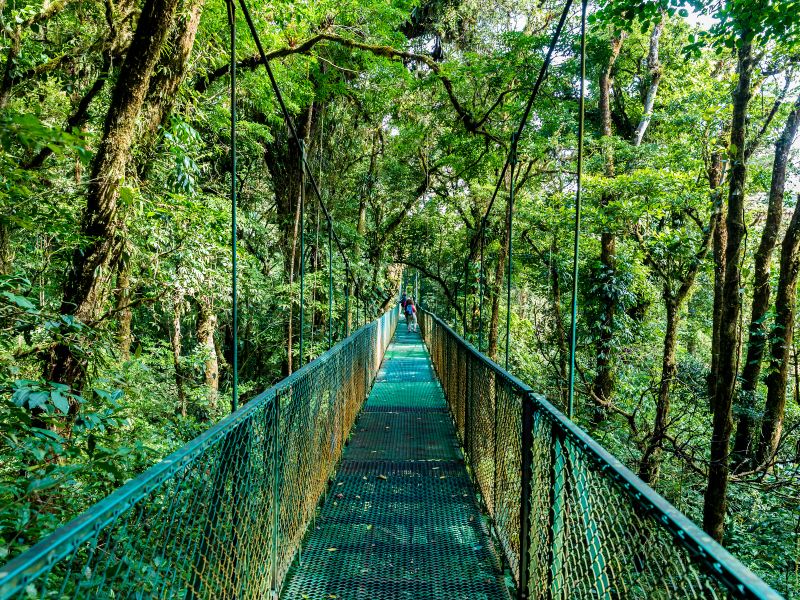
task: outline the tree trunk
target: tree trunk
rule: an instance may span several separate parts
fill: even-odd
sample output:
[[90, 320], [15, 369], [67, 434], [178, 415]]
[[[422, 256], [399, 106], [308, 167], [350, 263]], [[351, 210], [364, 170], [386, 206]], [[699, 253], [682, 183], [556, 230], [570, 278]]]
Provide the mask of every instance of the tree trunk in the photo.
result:
[[117, 270], [117, 287], [116, 289], [118, 318], [119, 322], [118, 339], [121, 357], [125, 361], [129, 360], [132, 343], [132, 310], [130, 306], [131, 301], [130, 278], [130, 258], [123, 250], [123, 254], [119, 262]]
[[14, 255], [11, 243], [11, 229], [7, 220], [0, 216], [0, 275], [8, 275], [12, 272]]
[[551, 258], [550, 264], [551, 290], [551, 303], [554, 323], [559, 352], [558, 365], [558, 386], [563, 410], [567, 406], [568, 400], [568, 385], [567, 387], [569, 348], [561, 308], [561, 299], [560, 276], [556, 258], [558, 248], [556, 235], [554, 235], [551, 242], [550, 254]]
[[[131, 44], [114, 88], [99, 147], [92, 162], [86, 205], [81, 222], [80, 236], [89, 240], [87, 246], [74, 252], [71, 267], [65, 284], [61, 312], [85, 323], [91, 323], [99, 317], [106, 297], [113, 260], [118, 256], [120, 249], [117, 197], [121, 180], [125, 175], [136, 124], [153, 70], [173, 18], [178, 0], [145, 0]], [[59, 343], [54, 346], [45, 373], [47, 380], [63, 382], [75, 388], [80, 388], [86, 366], [67, 344]]]
[[149, 166], [152, 162], [152, 154], [159, 128], [168, 120], [176, 101], [180, 85], [184, 78], [195, 41], [205, 0], [191, 0], [184, 16], [177, 18], [170, 34], [172, 41], [169, 52], [162, 55], [150, 81], [143, 118], [144, 130], [142, 143], [143, 151], [143, 159], [138, 166], [140, 177], [144, 177]]
[[650, 38], [650, 42], [648, 56], [648, 68], [650, 79], [650, 84], [643, 105], [643, 113], [640, 121], [634, 133], [633, 144], [636, 148], [640, 145], [652, 119], [656, 96], [662, 75], [662, 67], [659, 58], [659, 44], [665, 21], [663, 17], [660, 21], [654, 25]]
[[[281, 135], [276, 135], [274, 140], [264, 146], [264, 159], [272, 180], [275, 192], [278, 233], [278, 243], [283, 255], [285, 280], [289, 285], [290, 290], [299, 269], [298, 235], [299, 231], [299, 202], [302, 176], [300, 147], [294, 140]], [[295, 301], [293, 297], [289, 299], [289, 308], [284, 322], [287, 356], [282, 366], [283, 375], [290, 375], [294, 369], [293, 358], [294, 322], [296, 315], [294, 308]], [[295, 122], [299, 136], [308, 143], [313, 137], [313, 132], [318, 122], [315, 116], [317, 112], [315, 105], [311, 104], [300, 112]]]
[[727, 244], [726, 209], [723, 195], [719, 189], [722, 179], [722, 154], [716, 151], [711, 157], [710, 165], [708, 171], [709, 185], [714, 201], [714, 226], [713, 249], [714, 271], [714, 288], [712, 316], [712, 329], [711, 362], [708, 378], [708, 393], [710, 400], [710, 405], [713, 413], [716, 392], [719, 364], [720, 330], [722, 314], [725, 265], [725, 248]]
[[755, 459], [758, 466], [774, 461], [781, 435], [785, 411], [790, 349], [792, 348], [798, 277], [800, 266], [800, 208], [796, 207], [782, 244], [779, 281], [776, 294], [775, 311], [775, 322], [771, 337], [772, 341], [769, 371], [767, 378], [767, 397], [759, 442]]
[[680, 309], [680, 302], [676, 301], [665, 283], [664, 298], [666, 310], [666, 328], [663, 345], [662, 368], [653, 430], [640, 462], [639, 477], [648, 484], [656, 481], [659, 471], [662, 440], [667, 431], [670, 406], [670, 389], [677, 371], [676, 354]]
[[187, 400], [183, 384], [184, 380], [183, 370], [180, 361], [182, 349], [181, 317], [183, 300], [183, 296], [182, 292], [176, 292], [174, 300], [173, 315], [170, 332], [171, 332], [170, 338], [173, 357], [173, 362], [177, 394], [178, 398], [178, 411], [182, 417], [187, 417]]
[[[652, 484], [658, 477], [663, 441], [666, 437], [669, 424], [671, 386], [677, 372], [676, 353], [678, 334], [681, 321], [681, 310], [693, 287], [698, 273], [709, 251], [715, 225], [713, 215], [709, 227], [705, 232], [702, 243], [680, 278], [672, 277], [667, 269], [655, 268], [662, 278], [662, 294], [666, 311], [666, 329], [664, 337], [662, 360], [662, 369], [656, 404], [656, 413], [652, 432], [644, 450], [640, 464], [639, 475], [645, 481]], [[648, 253], [645, 260], [652, 266], [657, 267], [657, 259]], [[679, 287], [674, 291], [675, 279], [678, 279]], [[637, 234], [641, 245], [643, 239]]]
[[217, 317], [213, 309], [211, 297], [204, 296], [199, 299], [199, 308], [197, 328], [198, 345], [204, 350], [204, 382], [206, 387], [209, 411], [214, 414], [217, 408], [219, 381], [219, 366], [215, 341], [215, 334], [217, 326]]
[[488, 335], [488, 347], [487, 352], [489, 357], [496, 362], [497, 356], [499, 333], [499, 323], [500, 293], [503, 285], [504, 279], [507, 255], [507, 251], [509, 244], [509, 225], [508, 213], [511, 208], [510, 204], [507, 200], [506, 209], [506, 216], [503, 220], [503, 237], [498, 252], [494, 279], [490, 288], [491, 300], [491, 308], [490, 325]]
[[[614, 378], [612, 361], [614, 320], [616, 308], [613, 294], [602, 294], [598, 300], [601, 306], [600, 327], [596, 344], [597, 357], [595, 378], [593, 384], [593, 395], [605, 402], [612, 396], [614, 387]], [[612, 141], [611, 89], [613, 84], [613, 69], [625, 38], [623, 34], [611, 40], [611, 50], [608, 63], [601, 73], [599, 81], [599, 105], [602, 121], [602, 132], [604, 139], [604, 152], [605, 176], [612, 179], [615, 174], [614, 157]], [[600, 288], [606, 288], [614, 277], [616, 253], [616, 241], [614, 232], [604, 231], [601, 235], [601, 246], [600, 265], [594, 281], [601, 283]], [[603, 194], [600, 201], [601, 207], [607, 206], [612, 198], [607, 194]], [[600, 407], [595, 414], [597, 418], [602, 418], [604, 411]]]
[[727, 504], [727, 490], [729, 470], [729, 449], [732, 426], [732, 404], [736, 385], [739, 338], [739, 322], [742, 308], [740, 263], [743, 250], [744, 227], [744, 199], [746, 180], [745, 146], [747, 113], [751, 94], [751, 80], [754, 63], [751, 44], [748, 40], [748, 33], [744, 31], [742, 45], [739, 50], [737, 68], [739, 80], [733, 95], [733, 113], [729, 153], [732, 165], [728, 200], [726, 262], [720, 330], [720, 344], [719, 365], [716, 389], [708, 484], [705, 494], [703, 524], [705, 531], [718, 542], [722, 542]]
[[754, 258], [754, 278], [752, 308], [746, 361], [742, 372], [741, 390], [737, 397], [739, 418], [735, 439], [732, 459], [735, 466], [743, 464], [752, 453], [753, 436], [756, 424], [755, 413], [755, 398], [767, 336], [765, 321], [770, 304], [771, 259], [777, 240], [782, 218], [787, 165], [792, 145], [796, 136], [800, 119], [800, 96], [788, 118], [780, 138], [776, 141], [771, 183], [766, 220], [760, 243]]
[[[284, 375], [291, 375], [293, 371], [293, 350], [294, 330], [293, 326], [294, 320], [294, 292], [290, 291], [291, 299], [290, 297], [288, 316], [286, 326], [287, 356]], [[300, 202], [298, 198], [295, 207], [295, 213], [294, 230], [288, 267], [289, 288], [291, 291], [294, 283], [296, 268], [297, 246], [300, 223]]]

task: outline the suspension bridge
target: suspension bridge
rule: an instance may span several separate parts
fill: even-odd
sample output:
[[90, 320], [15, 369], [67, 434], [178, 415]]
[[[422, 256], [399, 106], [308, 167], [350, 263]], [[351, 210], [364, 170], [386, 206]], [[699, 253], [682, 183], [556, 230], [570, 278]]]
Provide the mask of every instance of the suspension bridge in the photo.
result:
[[258, 397], [0, 569], [0, 598], [370, 599], [649, 598], [781, 598], [532, 389], [480, 353], [432, 313], [421, 313], [421, 336], [398, 329], [399, 310], [394, 307]]
[[[482, 328], [476, 349], [433, 313], [421, 311], [420, 334], [398, 330], [399, 309], [395, 306], [335, 344], [332, 338], [334, 248], [344, 264], [348, 288], [360, 288], [316, 182], [244, 0], [237, 0], [280, 106], [292, 141], [299, 146], [302, 175], [300, 213], [303, 222], [306, 188], [310, 187], [326, 219], [328, 238], [328, 351], [239, 408], [237, 387], [236, 142], [236, 1], [227, 0], [231, 37], [231, 168], [233, 329], [234, 333], [232, 414], [0, 568], [0, 599], [65, 598], [261, 599], [265, 598], [370, 600], [555, 598], [564, 599], [781, 598], [776, 593], [572, 422], [575, 326], [576, 322], [584, 95], [581, 89], [573, 280], [570, 392], [566, 416], [508, 371], [509, 324], [507, 320], [505, 369], [482, 354]], [[483, 248], [487, 219], [507, 171], [512, 173], [507, 226], [512, 228], [516, 149], [573, 0], [567, 1], [480, 227], [480, 324], [483, 320]], [[585, 27], [587, 2], [581, 2], [581, 86], [585, 80]], [[513, 249], [509, 233], [506, 313], [510, 319]], [[300, 354], [303, 358], [304, 264], [300, 264]], [[302, 226], [299, 257], [305, 256]]]

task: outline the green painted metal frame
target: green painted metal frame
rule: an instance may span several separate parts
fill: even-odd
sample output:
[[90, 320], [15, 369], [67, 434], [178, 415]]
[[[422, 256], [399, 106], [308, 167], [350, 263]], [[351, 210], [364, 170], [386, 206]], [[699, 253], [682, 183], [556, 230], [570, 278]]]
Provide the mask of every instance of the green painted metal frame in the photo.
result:
[[[574, 563], [579, 549], [572, 547], [561, 550], [568, 534], [573, 544], [578, 540], [592, 564], [585, 568], [585, 577], [592, 577], [586, 597], [624, 597], [611, 589], [635, 570], [646, 571], [647, 567], [676, 570], [665, 574], [676, 579], [669, 584], [686, 586], [685, 597], [723, 597], [776, 600], [782, 597], [644, 482], [532, 388], [485, 356], [436, 316], [423, 310], [420, 325], [447, 397], [467, 459], [505, 553], [515, 575], [519, 598], [540, 597], [583, 597], [567, 591], [568, 562]], [[506, 530], [498, 506], [496, 472], [492, 479], [494, 490], [482, 487], [480, 469], [487, 469], [486, 462], [471, 455], [479, 436], [470, 419], [477, 421], [482, 408], [493, 407], [496, 414], [502, 389], [510, 390], [519, 414], [518, 430], [509, 421], [495, 421], [495, 431], [519, 431], [520, 458], [518, 491], [519, 523], [528, 524], [517, 531]], [[532, 503], [541, 501], [533, 487], [533, 470], [547, 467], [534, 461], [533, 449], [536, 444], [549, 447], [549, 509], [549, 555], [545, 569], [534, 569], [531, 539], [541, 533], [539, 524], [532, 522]], [[632, 559], [621, 564], [611, 545], [617, 541], [608, 534], [616, 527], [616, 534], [634, 542], [641, 537], [654, 547], [635, 548]], [[455, 371], [449, 373], [462, 356], [467, 363], [468, 380], [483, 384], [483, 398], [480, 385], [462, 386]], [[664, 564], [635, 564], [652, 551], [664, 559]], [[664, 598], [679, 597], [668, 592], [665, 586], [640, 597]], [[537, 439], [535, 423], [544, 424], [549, 434], [546, 440]], [[613, 497], [593, 497], [601, 484]], [[628, 529], [634, 522], [646, 528], [648, 532]], [[518, 539], [520, 553], [508, 553]], [[504, 447], [513, 445], [514, 440], [507, 437], [501, 442]], [[537, 579], [539, 572], [549, 573], [545, 582]], [[495, 381], [493, 391], [487, 387], [486, 380]], [[567, 531], [567, 519], [571, 517], [570, 527], [581, 531]], [[596, 523], [599, 517], [604, 519], [603, 528]], [[492, 401], [480, 406], [479, 401]]]
[[[159, 506], [175, 509], [175, 503], [185, 499], [186, 490], [178, 490], [190, 466], [199, 465], [202, 472], [194, 474], [205, 482], [201, 491], [213, 500], [218, 492], [232, 494], [231, 486], [245, 486], [256, 476], [244, 465], [251, 465], [240, 452], [251, 452], [250, 446], [257, 442], [272, 455], [273, 482], [268, 484], [272, 500], [258, 510], [271, 510], [274, 519], [270, 538], [262, 543], [271, 549], [270, 570], [270, 587], [277, 592], [290, 562], [299, 549], [302, 535], [294, 535], [290, 544], [280, 538], [280, 516], [301, 511], [291, 508], [279, 514], [282, 504], [294, 499], [281, 497], [279, 471], [286, 468], [276, 463], [284, 443], [279, 434], [284, 397], [298, 401], [294, 411], [308, 411], [313, 399], [328, 393], [328, 406], [340, 407], [341, 424], [352, 419], [350, 426], [368, 393], [398, 322], [398, 311], [394, 306], [382, 316], [360, 329], [267, 391], [263, 392], [183, 447], [120, 488], [79, 516], [0, 568], [0, 600], [31, 597], [30, 586], [44, 585], [54, 579], [62, 591], [47, 590], [47, 595], [33, 597], [108, 598], [111, 588], [92, 587], [91, 592], [81, 593], [82, 578], [87, 572], [98, 578], [101, 565], [93, 563], [95, 550], [102, 545], [107, 553], [102, 578], [92, 584], [109, 586], [123, 566], [108, 565], [120, 535], [126, 539], [135, 534], [142, 535], [147, 548], [154, 531], [168, 532], [185, 543], [177, 555], [182, 563], [195, 562], [209, 526], [216, 528], [213, 517], [222, 506], [223, 502], [205, 502], [202, 493], [190, 494], [192, 504], [175, 524], [174, 514], [162, 515], [166, 522], [159, 524], [146, 519], [141, 531], [134, 532], [124, 523], [120, 533], [116, 528], [127, 516], [137, 518], [148, 510], [154, 494], [162, 493]], [[172, 581], [159, 582], [165, 587], [158, 597], [212, 598], [220, 595], [209, 591], [207, 579], [197, 578], [197, 568], [187, 570], [183, 581], [175, 581], [178, 566], [172, 565]], [[137, 586], [153, 583], [129, 564], [142, 562], [141, 556], [124, 556], [129, 563], [125, 589], [149, 596]], [[263, 439], [253, 440], [252, 433], [255, 416], [266, 412], [269, 431]], [[317, 478], [324, 484], [338, 461], [347, 432], [336, 425], [338, 455], [333, 458], [329, 473]], [[201, 524], [194, 533], [196, 541], [186, 540], [184, 516], [196, 508], [189, 518]], [[319, 392], [320, 377], [332, 376], [327, 392]], [[233, 561], [237, 569], [250, 569], [248, 565], [239, 566], [237, 557], [225, 556], [227, 567]], [[233, 594], [239, 598], [260, 596], [238, 588]], [[340, 396], [349, 394], [354, 405], [347, 408]], [[309, 450], [302, 445], [296, 452], [300, 457]], [[306, 480], [296, 483], [303, 490], [310, 485]], [[122, 597], [134, 597], [122, 590], [114, 589]], [[238, 580], [227, 582], [228, 586], [244, 585]], [[233, 509], [233, 519], [239, 519], [240, 510]], [[309, 498], [301, 498], [308, 513]], [[305, 530], [311, 519], [298, 525]], [[177, 486], [170, 497], [169, 484]], [[218, 458], [204, 463], [210, 454]], [[245, 442], [239, 434], [247, 429]], [[340, 389], [344, 383], [350, 383], [347, 390]], [[324, 486], [313, 500], [315, 505]], [[343, 370], [351, 374], [347, 382]]]

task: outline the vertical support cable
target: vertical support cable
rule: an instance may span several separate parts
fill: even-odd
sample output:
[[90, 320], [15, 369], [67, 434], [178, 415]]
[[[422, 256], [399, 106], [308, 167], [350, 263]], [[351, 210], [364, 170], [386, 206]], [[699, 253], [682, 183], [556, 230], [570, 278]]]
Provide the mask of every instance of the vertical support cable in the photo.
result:
[[484, 254], [486, 217], [481, 219], [480, 237], [480, 253], [479, 286], [479, 320], [478, 343], [478, 348], [479, 352], [483, 352], [483, 325], [484, 283]]
[[232, 385], [231, 412], [236, 411], [238, 407], [238, 296], [237, 281], [238, 277], [237, 252], [237, 185], [236, 174], [237, 170], [236, 141], [236, 20], [235, 5], [232, 0], [227, 1], [230, 30], [230, 74], [231, 78], [230, 91], [231, 115], [230, 127], [231, 143], [231, 206], [232, 212], [231, 227], [232, 239], [231, 243], [232, 259], [232, 327], [233, 346], [232, 359]]
[[333, 259], [332, 236], [332, 224], [328, 221], [328, 277], [329, 281], [328, 292], [328, 349], [332, 348], [333, 310], [333, 284], [332, 280], [333, 274]]
[[271, 507], [272, 513], [272, 535], [270, 552], [271, 580], [271, 598], [277, 599], [279, 590], [278, 577], [278, 555], [280, 519], [280, 454], [279, 439], [280, 435], [281, 403], [282, 391], [277, 391], [273, 401], [272, 446], [272, 465], [273, 471]]
[[512, 271], [513, 255], [513, 217], [515, 194], [515, 169], [517, 161], [517, 135], [516, 132], [512, 135], [510, 155], [510, 187], [507, 228], [508, 230], [508, 252], [507, 275], [507, 307], [506, 330], [505, 357], [505, 369], [508, 370], [509, 366], [510, 334], [511, 302], [511, 294], [513, 270]]
[[530, 394], [523, 394], [522, 398], [521, 437], [521, 486], [520, 519], [520, 550], [518, 600], [527, 600], [530, 583], [531, 525], [530, 517], [531, 513], [533, 466], [534, 417], [533, 399]]
[[344, 332], [344, 338], [349, 337], [350, 333], [350, 278], [349, 269], [346, 268], [347, 282], [345, 286], [345, 297]]
[[582, 0], [581, 11], [580, 82], [577, 176], [575, 207], [574, 241], [573, 256], [571, 312], [570, 356], [567, 417], [573, 419], [574, 407], [574, 389], [576, 354], [577, 309], [578, 281], [579, 271], [578, 267], [581, 214], [584, 133], [586, 48], [586, 17], [588, 0]]
[[467, 243], [467, 255], [465, 256], [464, 267], [464, 287], [463, 310], [463, 334], [465, 339], [467, 339], [467, 305], [469, 278], [469, 271], [468, 267], [469, 263], [469, 240]]
[[300, 304], [299, 308], [300, 314], [299, 347], [299, 351], [298, 368], [303, 366], [304, 352], [304, 318], [305, 306], [304, 302], [305, 272], [305, 238], [304, 234], [305, 228], [305, 185], [306, 181], [305, 168], [305, 145], [303, 140], [298, 140], [300, 152], [300, 167], [301, 171], [300, 184], [300, 213], [299, 217], [300, 241]]

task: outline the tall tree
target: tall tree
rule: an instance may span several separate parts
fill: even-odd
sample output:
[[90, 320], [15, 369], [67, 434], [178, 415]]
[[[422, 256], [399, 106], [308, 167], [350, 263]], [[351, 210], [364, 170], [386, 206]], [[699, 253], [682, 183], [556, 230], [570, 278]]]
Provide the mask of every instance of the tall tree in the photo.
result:
[[775, 305], [775, 321], [771, 336], [771, 348], [769, 368], [767, 379], [767, 396], [758, 447], [755, 456], [755, 464], [760, 465], [768, 464], [774, 461], [781, 437], [786, 405], [786, 390], [790, 353], [792, 346], [796, 309], [798, 276], [800, 270], [800, 196], [783, 241], [781, 251], [780, 272]]
[[[145, 0], [133, 38], [115, 86], [103, 129], [100, 145], [92, 162], [86, 206], [81, 223], [81, 236], [88, 240], [87, 246], [75, 250], [70, 271], [65, 284], [61, 312], [92, 326], [100, 315], [104, 304], [113, 270], [112, 262], [117, 259], [120, 251], [118, 197], [121, 182], [124, 177], [129, 158], [137, 119], [140, 113], [153, 71], [173, 19], [178, 0]], [[58, 342], [53, 348], [45, 372], [47, 380], [63, 382], [75, 388], [81, 385], [86, 366], [66, 342]]]
[[766, 219], [760, 242], [754, 258], [754, 276], [752, 305], [747, 352], [741, 379], [741, 388], [738, 397], [739, 419], [734, 443], [733, 460], [735, 465], [741, 465], [753, 452], [753, 437], [756, 420], [755, 414], [756, 408], [755, 399], [767, 337], [766, 319], [770, 306], [771, 264], [773, 251], [777, 242], [784, 206], [784, 197], [787, 167], [792, 146], [796, 136], [800, 122], [800, 97], [798, 97], [780, 136], [776, 142]]
[[[601, 233], [601, 247], [599, 267], [594, 276], [600, 290], [606, 290], [600, 295], [600, 320], [596, 346], [597, 353], [595, 378], [593, 384], [593, 394], [602, 403], [607, 403], [613, 394], [614, 382], [614, 371], [612, 357], [616, 307], [616, 301], [611, 289], [615, 272], [616, 254], [616, 237], [613, 231], [606, 229]], [[613, 154], [611, 98], [614, 68], [626, 36], [624, 32], [610, 40], [610, 51], [607, 63], [601, 71], [599, 81], [599, 107], [601, 116], [604, 151], [605, 176], [611, 178], [615, 176], [614, 152]], [[613, 199], [605, 192], [600, 201], [601, 208], [607, 206]], [[603, 414], [598, 410], [597, 416]]]
[[732, 165], [729, 181], [728, 210], [726, 220], [727, 241], [725, 251], [725, 274], [720, 328], [719, 361], [715, 394], [710, 464], [704, 504], [703, 525], [706, 532], [718, 541], [722, 541], [727, 505], [727, 493], [729, 470], [729, 448], [732, 429], [732, 406], [738, 368], [739, 322], [742, 308], [741, 287], [741, 259], [745, 231], [744, 218], [745, 189], [747, 172], [745, 149], [748, 108], [752, 92], [752, 78], [755, 61], [752, 32], [744, 30], [738, 52], [737, 70], [738, 81], [733, 94], [733, 111], [729, 152]]

